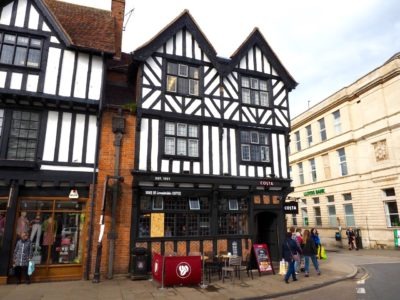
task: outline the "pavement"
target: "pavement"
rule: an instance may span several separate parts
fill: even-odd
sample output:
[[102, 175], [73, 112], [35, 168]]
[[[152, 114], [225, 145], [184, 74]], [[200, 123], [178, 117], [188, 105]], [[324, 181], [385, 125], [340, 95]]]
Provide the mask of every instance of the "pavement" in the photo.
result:
[[[319, 261], [322, 274], [318, 276], [311, 264], [310, 269], [310, 277], [304, 277], [304, 273], [300, 273], [296, 282], [285, 283], [282, 275], [279, 275], [279, 265], [275, 270], [275, 275], [271, 273], [259, 276], [256, 270], [252, 279], [243, 272], [241, 278], [234, 281], [226, 280], [224, 283], [216, 277], [206, 286], [178, 286], [161, 288], [157, 281], [150, 280], [132, 280], [126, 276], [118, 276], [111, 280], [103, 280], [96, 284], [86, 280], [58, 282], [23, 284], [18, 285], [14, 284], [0, 286], [0, 299], [11, 300], [17, 299], [30, 300], [65, 300], [69, 299], [78, 300], [127, 300], [136, 299], [140, 300], [151, 299], [189, 299], [193, 300], [202, 299], [270, 299], [318, 288], [355, 277], [358, 271], [357, 266], [347, 262], [348, 260], [340, 258], [345, 255], [349, 255], [350, 251], [342, 249], [328, 251], [328, 259]], [[364, 256], [371, 262], [382, 260], [389, 262], [400, 262], [400, 250], [361, 250], [359, 251], [352, 251], [351, 255], [358, 256]]]

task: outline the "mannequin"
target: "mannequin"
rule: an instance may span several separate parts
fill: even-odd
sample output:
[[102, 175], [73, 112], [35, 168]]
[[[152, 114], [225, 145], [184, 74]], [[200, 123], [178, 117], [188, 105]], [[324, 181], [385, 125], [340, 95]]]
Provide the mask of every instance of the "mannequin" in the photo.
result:
[[24, 211], [22, 211], [20, 216], [17, 221], [17, 225], [16, 232], [19, 237], [21, 237], [21, 234], [25, 232], [29, 232], [29, 221], [26, 216], [26, 212]]
[[57, 229], [57, 225], [54, 221], [52, 216], [50, 216], [43, 222], [42, 229], [44, 233], [42, 246], [43, 245], [46, 246], [53, 245], [55, 238], [55, 234]]
[[32, 232], [31, 230], [30, 240], [33, 242], [36, 237], [35, 247], [35, 250], [39, 250], [40, 248], [39, 244], [42, 231], [42, 226], [41, 221], [40, 212], [38, 212], [37, 211], [36, 216], [31, 222]]

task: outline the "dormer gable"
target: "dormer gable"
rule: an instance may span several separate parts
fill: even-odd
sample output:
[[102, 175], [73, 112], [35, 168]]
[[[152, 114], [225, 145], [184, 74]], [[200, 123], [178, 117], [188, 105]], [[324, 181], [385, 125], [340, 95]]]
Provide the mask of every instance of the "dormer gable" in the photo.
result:
[[290, 90], [294, 89], [297, 85], [297, 83], [291, 75], [286, 69], [281, 62], [278, 57], [269, 45], [264, 37], [258, 28], [255, 28], [246, 39], [231, 56], [231, 61], [224, 71], [228, 73], [238, 66], [243, 58], [251, 51], [255, 48], [261, 55], [265, 56], [266, 60], [265, 64], [269, 64], [271, 68], [271, 72], [272, 74], [280, 77], [285, 84], [288, 89]]

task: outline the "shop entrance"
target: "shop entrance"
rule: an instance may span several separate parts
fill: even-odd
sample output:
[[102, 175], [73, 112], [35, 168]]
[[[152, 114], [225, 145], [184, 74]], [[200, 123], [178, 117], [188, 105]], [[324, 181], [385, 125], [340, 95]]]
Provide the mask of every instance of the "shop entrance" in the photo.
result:
[[279, 242], [277, 226], [277, 218], [276, 214], [269, 212], [261, 212], [256, 215], [256, 243], [266, 243], [270, 251], [271, 257], [273, 261], [279, 261]]

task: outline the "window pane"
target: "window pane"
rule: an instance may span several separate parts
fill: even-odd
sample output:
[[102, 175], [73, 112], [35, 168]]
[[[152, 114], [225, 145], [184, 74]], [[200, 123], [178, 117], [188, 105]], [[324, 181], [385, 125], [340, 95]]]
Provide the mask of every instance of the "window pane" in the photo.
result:
[[199, 79], [199, 69], [194, 67], [189, 67], [189, 77], [196, 79]]
[[165, 133], [169, 135], [175, 135], [175, 125], [174, 123], [166, 122], [165, 125]]
[[199, 84], [198, 80], [196, 80], [190, 79], [189, 82], [189, 94], [194, 95], [199, 95]]
[[250, 159], [250, 146], [248, 145], [242, 145], [242, 160], [244, 160], [249, 161]]
[[18, 47], [17, 46], [14, 61], [14, 65], [24, 66], [26, 58], [27, 50], [26, 48]]
[[193, 125], [189, 125], [188, 128], [189, 132], [188, 136], [191, 137], [198, 137], [198, 126]]
[[42, 40], [36, 39], [31, 39], [30, 45], [34, 47], [41, 47], [42, 42], [40, 41]]
[[251, 90], [251, 104], [258, 105], [260, 104], [259, 97], [259, 93], [260, 92]]
[[269, 161], [269, 148], [264, 146], [262, 146], [261, 149], [261, 161], [267, 161], [265, 162]]
[[29, 51], [27, 63], [27, 66], [32, 67], [39, 67], [40, 65], [41, 55], [41, 51], [39, 50], [34, 49], [30, 49]]
[[189, 80], [186, 78], [184, 78], [178, 77], [178, 93], [187, 94], [189, 94]]
[[8, 64], [12, 64], [13, 54], [14, 50], [14, 46], [4, 45], [3, 46], [1, 54], [0, 61], [2, 63]]
[[177, 77], [173, 76], [169, 76], [168, 74], [167, 79], [167, 91], [174, 92], [176, 92], [177, 88]]
[[266, 134], [260, 133], [259, 136], [259, 143], [262, 145], [268, 145], [268, 139]]
[[20, 45], [28, 46], [29, 40], [29, 38], [25, 37], [21, 37], [21, 36], [17, 38], [17, 44]]
[[259, 89], [259, 83], [258, 79], [252, 78], [251, 79], [251, 88], [254, 89]]
[[167, 73], [170, 74], [174, 75], [178, 75], [178, 65], [173, 63], [168, 63], [167, 66]]
[[189, 140], [189, 156], [193, 157], [197, 157], [199, 156], [198, 145], [198, 140]]
[[166, 137], [165, 140], [165, 154], [174, 155], [175, 153], [175, 138], [170, 137]]
[[250, 104], [250, 90], [248, 89], [242, 89], [242, 102], [246, 104]]
[[249, 88], [250, 86], [249, 78], [245, 77], [242, 77], [242, 87]]
[[259, 138], [259, 136], [257, 132], [251, 132], [251, 143], [252, 143], [258, 144], [259, 142], [258, 136]]
[[250, 143], [250, 132], [246, 131], [242, 131], [240, 132], [241, 138], [241, 143]]
[[186, 77], [188, 76], [188, 66], [186, 65], [179, 64], [179, 74], [177, 75], [181, 76]]
[[187, 143], [186, 139], [177, 139], [177, 155], [186, 155], [187, 153]]
[[267, 91], [267, 81], [261, 80], [260, 81], [260, 90], [265, 91]]
[[4, 42], [5, 42], [9, 43], [14, 44], [16, 40], [16, 36], [15, 35], [5, 34], [4, 37]]
[[186, 124], [178, 123], [177, 126], [177, 136], [187, 136], [187, 126]]
[[260, 105], [267, 107], [269, 106], [268, 97], [268, 93], [266, 92], [260, 92]]

